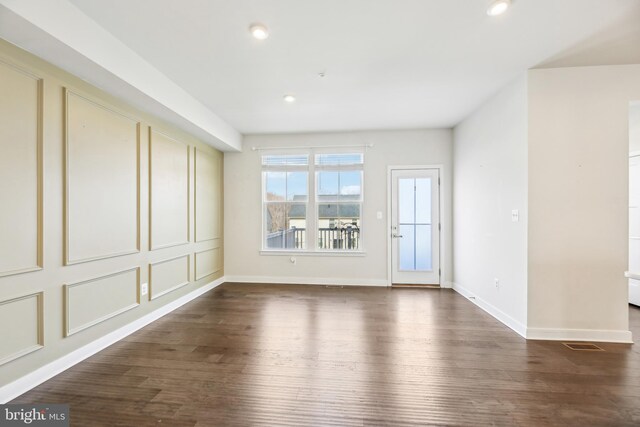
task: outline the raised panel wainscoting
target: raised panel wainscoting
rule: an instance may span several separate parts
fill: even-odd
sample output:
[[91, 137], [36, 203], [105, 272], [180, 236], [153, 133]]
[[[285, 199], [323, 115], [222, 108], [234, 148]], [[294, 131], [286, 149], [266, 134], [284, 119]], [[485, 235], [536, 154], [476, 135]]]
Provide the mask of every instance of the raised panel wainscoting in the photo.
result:
[[[114, 337], [141, 327], [141, 319], [155, 318], [175, 307], [176, 302], [205, 288], [222, 277], [222, 153], [192, 135], [135, 108], [0, 39], [0, 255], [0, 404], [88, 356]], [[199, 207], [200, 242], [195, 244], [196, 200]], [[196, 179], [196, 150], [199, 171]], [[198, 260], [197, 275], [195, 265], [196, 251]]]

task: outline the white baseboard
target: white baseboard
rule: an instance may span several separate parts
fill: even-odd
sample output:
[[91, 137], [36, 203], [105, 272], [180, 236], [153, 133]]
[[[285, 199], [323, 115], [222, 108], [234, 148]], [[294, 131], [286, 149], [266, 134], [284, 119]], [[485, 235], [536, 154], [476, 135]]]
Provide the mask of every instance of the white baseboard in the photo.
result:
[[491, 304], [476, 296], [470, 291], [457, 283], [453, 282], [453, 289], [460, 294], [468, 299], [483, 310], [526, 339], [527, 330], [526, 326], [505, 313]]
[[619, 343], [632, 343], [632, 332], [621, 330], [600, 330], [576, 329], [528, 328], [524, 325], [490, 304], [475, 295], [467, 289], [456, 283], [453, 283], [453, 289], [471, 301], [486, 312], [528, 340], [574, 341], [606, 342]]
[[631, 344], [633, 343], [631, 331], [617, 330], [600, 330], [578, 329], [561, 329], [539, 328], [527, 328], [526, 339], [539, 340], [568, 341], [610, 342], [615, 343], [626, 343]]
[[0, 388], [0, 405], [12, 400], [51, 378], [140, 329], [167, 314], [225, 282], [225, 278], [221, 277], [161, 307], [129, 324], [122, 327], [38, 369]]
[[387, 287], [389, 282], [385, 279], [354, 279], [332, 278], [293, 277], [256, 276], [225, 276], [227, 282], [252, 283], [287, 284], [321, 285], [363, 286], [374, 286]]

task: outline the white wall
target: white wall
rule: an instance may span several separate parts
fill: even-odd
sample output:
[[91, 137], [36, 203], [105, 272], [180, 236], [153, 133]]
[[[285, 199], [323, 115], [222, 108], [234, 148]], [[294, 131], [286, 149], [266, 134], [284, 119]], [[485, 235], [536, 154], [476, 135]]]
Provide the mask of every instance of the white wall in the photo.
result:
[[640, 100], [634, 102], [630, 105], [629, 122], [629, 152], [640, 152]]
[[629, 341], [632, 335], [628, 331], [627, 282], [623, 275], [627, 265], [628, 239], [628, 118], [630, 101], [640, 99], [640, 65], [628, 65], [537, 70], [529, 71], [529, 166], [528, 337], [535, 338], [579, 339], [619, 341]]
[[[454, 236], [453, 243], [455, 288], [465, 295], [475, 297], [475, 302], [510, 327], [524, 335], [527, 315], [527, 81], [525, 75], [509, 85], [454, 129], [454, 211], [453, 218]], [[511, 222], [512, 209], [519, 209], [519, 222]], [[499, 288], [493, 281], [499, 278]]]
[[[387, 281], [387, 165], [445, 165], [442, 180], [443, 206], [443, 283], [451, 279], [451, 177], [452, 151], [450, 130], [415, 130], [411, 131], [385, 131], [247, 136], [244, 141], [244, 151], [240, 153], [225, 153], [224, 179], [225, 193], [225, 273], [228, 280], [257, 281], [273, 281], [295, 283], [332, 283], [386, 285]], [[352, 145], [375, 144], [366, 152], [364, 186], [363, 233], [365, 256], [298, 256], [295, 266], [289, 261], [290, 256], [276, 255], [260, 255], [261, 243], [261, 156], [264, 152], [252, 151], [250, 147], [336, 145]], [[376, 211], [383, 211], [383, 220], [376, 219]]]

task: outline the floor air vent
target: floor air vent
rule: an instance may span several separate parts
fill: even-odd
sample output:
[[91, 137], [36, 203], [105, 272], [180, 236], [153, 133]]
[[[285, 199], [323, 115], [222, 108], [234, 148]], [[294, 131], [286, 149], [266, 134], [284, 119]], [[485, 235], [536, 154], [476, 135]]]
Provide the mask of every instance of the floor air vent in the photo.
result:
[[590, 343], [563, 343], [565, 346], [572, 350], [579, 351], [605, 351], [605, 350], [598, 346], [594, 344]]

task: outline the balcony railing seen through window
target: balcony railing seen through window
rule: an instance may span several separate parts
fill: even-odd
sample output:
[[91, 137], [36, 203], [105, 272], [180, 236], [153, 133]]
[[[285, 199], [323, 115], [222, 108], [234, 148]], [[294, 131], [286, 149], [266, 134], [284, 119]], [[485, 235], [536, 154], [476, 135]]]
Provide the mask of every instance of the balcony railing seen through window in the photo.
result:
[[[318, 228], [318, 249], [358, 250], [360, 247], [360, 230], [356, 227], [347, 227], [343, 228]], [[267, 248], [274, 249], [304, 249], [306, 245], [306, 228], [292, 228], [267, 234]]]

